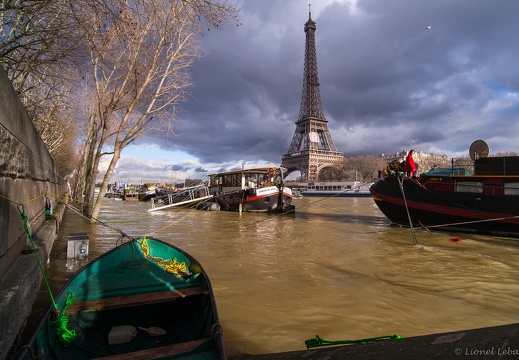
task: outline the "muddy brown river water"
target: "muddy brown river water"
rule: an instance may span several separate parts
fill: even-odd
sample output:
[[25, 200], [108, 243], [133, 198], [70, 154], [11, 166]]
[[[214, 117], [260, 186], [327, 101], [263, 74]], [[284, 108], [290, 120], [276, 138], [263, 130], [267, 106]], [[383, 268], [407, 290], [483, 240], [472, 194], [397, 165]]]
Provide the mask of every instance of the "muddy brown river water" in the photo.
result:
[[[51, 287], [55, 292], [83, 264], [84, 260], [66, 260], [67, 236], [71, 233], [86, 232], [89, 236], [89, 260], [112, 248], [119, 237], [118, 229], [134, 237], [150, 235], [180, 247], [195, 257], [209, 274], [215, 294], [228, 357], [244, 353], [257, 354], [305, 349], [304, 341], [317, 335], [328, 340], [357, 339], [398, 334], [406, 337], [519, 322], [519, 240], [454, 233], [418, 231], [416, 235], [419, 246], [414, 245], [411, 230], [393, 227], [369, 198], [306, 198], [294, 200], [296, 214], [279, 216], [261, 214], [179, 209], [146, 214], [149, 203], [105, 199], [100, 216], [108, 226], [93, 225], [67, 211], [46, 270]], [[33, 323], [50, 303], [43, 287], [31, 317]]]

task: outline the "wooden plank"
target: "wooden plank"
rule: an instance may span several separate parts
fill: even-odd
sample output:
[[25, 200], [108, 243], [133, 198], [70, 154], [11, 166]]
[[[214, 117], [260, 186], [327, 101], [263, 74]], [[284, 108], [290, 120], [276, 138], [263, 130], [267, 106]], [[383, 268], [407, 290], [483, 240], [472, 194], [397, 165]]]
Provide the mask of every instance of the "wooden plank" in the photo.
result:
[[194, 350], [196, 347], [209, 340], [209, 338], [204, 338], [196, 340], [182, 343], [169, 345], [142, 350], [110, 356], [104, 357], [101, 359], [112, 360], [145, 360], [163, 357], [166, 355], [172, 355], [180, 353]]
[[140, 294], [125, 296], [105, 298], [96, 300], [91, 300], [75, 302], [67, 309], [67, 313], [74, 313], [88, 311], [98, 311], [149, 304], [171, 301], [177, 299], [205, 293], [205, 290], [201, 287], [196, 287], [192, 288], [188, 288], [161, 292]]

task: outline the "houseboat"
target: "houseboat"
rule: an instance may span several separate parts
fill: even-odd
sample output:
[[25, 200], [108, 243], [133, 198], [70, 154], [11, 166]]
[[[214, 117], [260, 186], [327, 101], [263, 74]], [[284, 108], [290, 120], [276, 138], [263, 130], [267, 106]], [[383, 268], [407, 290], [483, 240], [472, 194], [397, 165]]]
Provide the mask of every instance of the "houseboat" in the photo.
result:
[[284, 181], [284, 175], [287, 169], [280, 167], [257, 167], [259, 168], [244, 169], [226, 172], [222, 172], [209, 175], [209, 187], [214, 196], [212, 200], [219, 204], [221, 210], [252, 212], [290, 212], [296, 210], [291, 204], [293, 195], [291, 189], [285, 186]]

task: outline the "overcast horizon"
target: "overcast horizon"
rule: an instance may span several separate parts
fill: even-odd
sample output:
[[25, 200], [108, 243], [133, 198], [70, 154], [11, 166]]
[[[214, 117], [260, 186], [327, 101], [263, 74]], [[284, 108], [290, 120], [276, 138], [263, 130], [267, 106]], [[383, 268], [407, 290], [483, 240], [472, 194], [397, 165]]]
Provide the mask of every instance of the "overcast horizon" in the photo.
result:
[[[519, 76], [516, 68], [519, 52], [516, 38], [519, 33], [519, 3], [506, 0], [442, 0], [431, 2], [412, 0], [340, 0], [322, 0], [311, 3], [311, 17], [316, 23], [316, 48], [322, 105], [333, 141], [345, 157], [397, 152], [411, 149], [452, 157], [467, 156], [470, 143], [479, 139], [486, 141], [491, 153], [517, 151], [519, 110]], [[304, 66], [305, 37], [304, 26], [309, 16], [308, 3], [294, 0], [242, 0], [243, 12], [239, 23], [230, 22], [221, 29], [208, 29], [201, 41], [207, 55], [198, 60], [192, 71], [194, 85], [191, 99], [183, 105], [184, 110], [175, 129], [178, 136], [159, 134], [138, 140], [136, 145], [125, 150], [111, 180], [127, 181], [131, 170], [131, 178], [159, 181], [158, 177], [202, 178], [209, 173], [245, 166], [280, 163], [291, 142], [300, 108]]]

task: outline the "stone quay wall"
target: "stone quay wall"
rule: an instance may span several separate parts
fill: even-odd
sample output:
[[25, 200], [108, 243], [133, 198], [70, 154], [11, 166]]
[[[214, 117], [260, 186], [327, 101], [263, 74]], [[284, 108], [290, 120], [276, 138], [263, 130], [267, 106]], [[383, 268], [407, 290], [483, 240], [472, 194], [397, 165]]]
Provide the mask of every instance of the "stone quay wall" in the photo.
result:
[[[22, 211], [27, 217], [27, 221], [41, 264], [46, 265], [65, 205], [58, 205], [58, 199], [67, 194], [68, 185], [55, 167], [54, 162], [21, 102], [4, 70], [0, 65], [0, 227], [1, 231], [0, 244], [0, 331], [0, 360], [6, 359], [9, 351], [22, 331], [37, 294], [42, 278], [36, 255], [32, 249], [25, 227], [25, 222], [21, 217]], [[53, 206], [51, 218], [45, 215], [45, 208], [47, 196], [51, 201]]]

